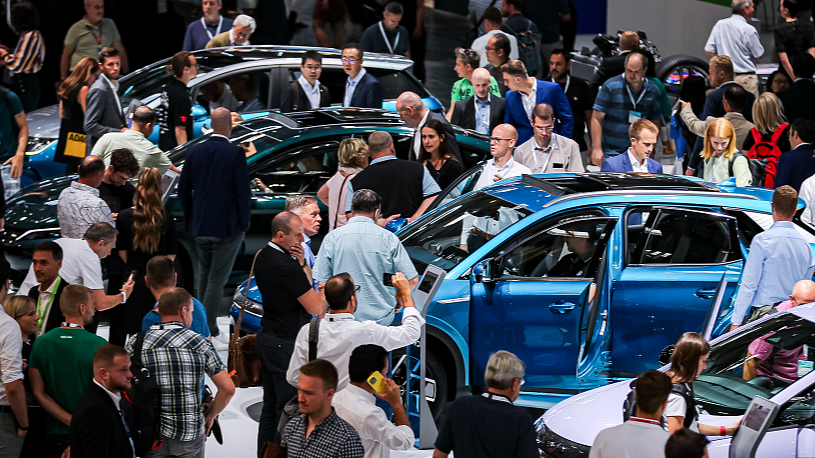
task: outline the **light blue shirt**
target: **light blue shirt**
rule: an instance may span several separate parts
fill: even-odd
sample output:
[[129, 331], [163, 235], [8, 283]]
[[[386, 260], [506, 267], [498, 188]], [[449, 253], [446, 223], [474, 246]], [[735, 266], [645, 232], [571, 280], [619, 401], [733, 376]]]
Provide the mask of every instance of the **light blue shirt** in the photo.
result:
[[[423, 167], [424, 171], [422, 181], [423, 195], [425, 198], [441, 192], [440, 188], [436, 182], [432, 177], [427, 167]], [[352, 183], [352, 180], [348, 180], [347, 185], [348, 192], [346, 198], [346, 213], [351, 211], [351, 204], [354, 191]], [[387, 156], [378, 158], [370, 162], [369, 166], [381, 162], [389, 160], [395, 160], [398, 158], [392, 154]], [[413, 215], [401, 215], [406, 218]]]
[[476, 115], [476, 122], [475, 131], [486, 135], [490, 135], [489, 129], [491, 96], [488, 92], [488, 97], [486, 102], [482, 101], [476, 96], [474, 96]]
[[755, 236], [751, 244], [750, 251], [744, 266], [738, 295], [735, 302], [732, 323], [739, 325], [743, 323], [745, 315], [751, 307], [759, 307], [788, 299], [792, 292], [794, 285], [800, 280], [811, 279], [815, 265], [810, 245], [797, 231], [791, 221], [777, 221], [767, 230]]
[[[304, 241], [300, 243], [304, 252], [304, 259], [308, 266], [313, 270], [316, 260], [316, 257], [310, 247], [311, 240], [310, 237], [303, 233]], [[318, 284], [317, 280], [313, 278], [313, 287], [316, 292], [318, 289]]]
[[[206, 310], [203, 304], [195, 298], [193, 298], [193, 321], [189, 329], [199, 334], [206, 338], [209, 338], [211, 334], [207, 321]], [[154, 310], [147, 313], [142, 322], [142, 331], [146, 332], [153, 325], [161, 323], [161, 316]], [[158, 302], [157, 300], [154, 307], [158, 307]]]
[[367, 72], [363, 67], [356, 76], [356, 77], [352, 79], [348, 76], [346, 87], [343, 106], [346, 107], [351, 107], [351, 100], [355, 91], [357, 85]]
[[359, 321], [373, 320], [382, 325], [389, 326], [393, 321], [396, 302], [393, 288], [384, 286], [383, 281], [383, 274], [401, 272], [409, 279], [415, 278], [418, 274], [411, 260], [399, 239], [395, 234], [377, 225], [371, 218], [364, 216], [356, 216], [349, 219], [347, 224], [328, 233], [323, 240], [313, 272], [314, 279], [323, 283], [336, 274], [347, 272], [360, 288], [355, 319]]

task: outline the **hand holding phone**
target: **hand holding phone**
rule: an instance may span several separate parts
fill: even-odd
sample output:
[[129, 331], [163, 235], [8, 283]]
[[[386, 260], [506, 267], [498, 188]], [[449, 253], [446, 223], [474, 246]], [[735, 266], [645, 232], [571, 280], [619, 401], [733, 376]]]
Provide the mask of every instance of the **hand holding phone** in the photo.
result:
[[387, 389], [385, 386], [384, 381], [385, 377], [378, 371], [376, 371], [369, 376], [367, 380], [368, 384], [377, 392], [381, 394], [387, 393]]
[[385, 286], [392, 287], [394, 286], [392, 282], [392, 278], [393, 274], [389, 273], [384, 273], [383, 276], [383, 283]]
[[133, 271], [131, 271], [131, 272], [126, 282], [126, 283], [130, 283], [130, 282], [134, 281], [135, 275], [136, 274], [135, 270]]

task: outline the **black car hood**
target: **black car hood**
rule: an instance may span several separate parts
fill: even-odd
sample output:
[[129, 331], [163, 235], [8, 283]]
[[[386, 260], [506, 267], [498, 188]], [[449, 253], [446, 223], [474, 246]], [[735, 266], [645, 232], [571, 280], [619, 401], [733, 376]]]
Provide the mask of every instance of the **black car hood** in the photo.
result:
[[44, 180], [24, 188], [7, 202], [7, 210], [5, 216], [6, 223], [13, 226], [14, 230], [23, 232], [34, 229], [58, 227], [57, 206], [60, 193], [69, 186], [72, 181], [76, 180], [76, 175]]
[[34, 137], [50, 139], [57, 139], [59, 135], [60, 126], [59, 107], [58, 103], [50, 106], [35, 110], [27, 114], [26, 118], [29, 128], [29, 137]]

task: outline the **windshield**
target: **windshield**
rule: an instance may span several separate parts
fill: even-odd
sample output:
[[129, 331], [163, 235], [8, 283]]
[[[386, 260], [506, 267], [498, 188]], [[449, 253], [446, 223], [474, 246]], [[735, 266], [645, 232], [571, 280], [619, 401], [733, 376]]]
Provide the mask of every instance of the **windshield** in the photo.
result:
[[432, 217], [423, 220], [418, 224], [410, 226], [399, 235], [403, 245], [413, 261], [418, 271], [422, 272], [431, 263], [443, 269], [448, 270], [455, 266], [481, 245], [475, 246], [469, 241], [472, 233], [483, 234], [490, 239], [511, 225], [533, 213], [522, 205], [517, 205], [503, 199], [481, 192], [475, 192], [440, 210], [433, 211]]
[[[239, 125], [234, 127], [230, 137], [230, 142], [242, 147], [246, 153], [247, 160], [250, 164], [259, 158], [263, 157], [267, 151], [269, 151], [281, 141], [275, 135], [275, 130], [281, 129], [280, 124], [275, 124], [270, 121], [268, 124], [262, 122], [251, 124], [257, 129]], [[187, 152], [191, 147], [209, 139], [210, 135], [208, 134], [202, 136], [176, 148], [168, 153], [171, 161], [176, 165], [182, 164], [185, 158]]]
[[[143, 104], [147, 104], [160, 96], [165, 85], [174, 77], [166, 72], [166, 63], [156, 63], [137, 74], [126, 76], [120, 79], [119, 96], [123, 107], [129, 106], [130, 102], [135, 99], [141, 100]], [[213, 70], [211, 68], [201, 65], [198, 71], [197, 75], [201, 75]]]
[[694, 397], [710, 415], [742, 415], [755, 395], [769, 398], [807, 373], [800, 363], [815, 359], [806, 349], [815, 345], [815, 323], [791, 313], [785, 313], [766, 320], [749, 329], [715, 345], [710, 354], [706, 368], [693, 384]]

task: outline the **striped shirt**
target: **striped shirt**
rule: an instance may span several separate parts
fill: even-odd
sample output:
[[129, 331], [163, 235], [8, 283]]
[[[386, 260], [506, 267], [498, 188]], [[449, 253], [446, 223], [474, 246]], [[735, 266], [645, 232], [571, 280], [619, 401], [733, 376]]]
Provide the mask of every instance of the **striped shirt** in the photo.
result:
[[659, 90], [654, 83], [645, 78], [643, 89], [636, 93], [631, 90], [625, 79], [625, 73], [611, 78], [604, 83], [596, 98], [593, 109], [605, 114], [602, 124], [602, 147], [606, 156], [615, 156], [625, 151], [630, 147], [629, 128], [630, 124], [629, 119], [630, 112], [638, 112], [640, 118], [656, 122], [662, 120], [661, 109], [661, 98]]
[[36, 73], [42, 68], [45, 54], [45, 45], [41, 33], [37, 30], [27, 32], [20, 38], [14, 53], [5, 53], [2, 57], [9, 70], [13, 73], [25, 73], [29, 74]]

